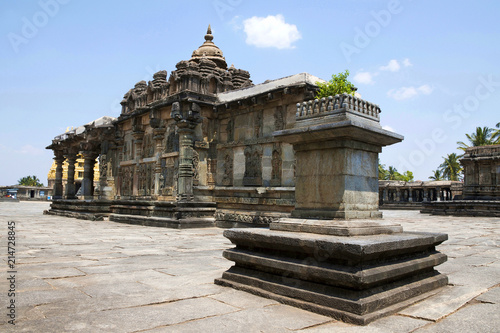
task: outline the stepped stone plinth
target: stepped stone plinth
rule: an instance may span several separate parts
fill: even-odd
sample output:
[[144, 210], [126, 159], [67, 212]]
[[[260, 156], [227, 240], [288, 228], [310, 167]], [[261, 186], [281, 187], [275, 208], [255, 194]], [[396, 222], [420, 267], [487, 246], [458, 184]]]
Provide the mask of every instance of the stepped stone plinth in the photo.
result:
[[405, 232], [399, 224], [382, 220], [382, 214], [378, 210], [378, 155], [382, 147], [401, 141], [402, 136], [382, 129], [379, 124], [380, 110], [377, 106], [349, 95], [338, 95], [330, 98], [298, 105], [295, 127], [273, 133], [284, 141], [292, 144], [296, 153], [296, 205], [291, 218], [284, 218], [270, 224], [270, 229], [228, 229], [223, 234], [237, 247], [224, 251], [223, 256], [236, 263], [215, 283], [242, 290], [351, 323], [364, 325], [378, 318], [394, 313], [411, 304], [429, 296], [447, 284], [447, 277], [433, 269], [446, 260], [446, 256], [436, 251], [436, 246], [447, 239], [447, 234]]

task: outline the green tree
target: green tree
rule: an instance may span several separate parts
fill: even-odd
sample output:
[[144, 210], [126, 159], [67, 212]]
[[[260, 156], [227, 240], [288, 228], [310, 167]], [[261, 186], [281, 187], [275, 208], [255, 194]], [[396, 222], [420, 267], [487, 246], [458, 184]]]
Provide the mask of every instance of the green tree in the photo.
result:
[[37, 176], [33, 175], [34, 176], [27, 176], [22, 178], [18, 180], [18, 185], [27, 186], [36, 186], [40, 187], [44, 185], [40, 182], [40, 180]]
[[327, 82], [316, 82], [319, 88], [319, 90], [316, 95], [317, 99], [330, 96], [334, 96], [340, 94], [347, 93], [354, 96], [356, 89], [353, 83], [347, 80], [350, 71], [346, 70], [345, 72], [337, 74], [333, 74], [331, 79]]
[[439, 180], [443, 180], [442, 174], [440, 169], [436, 169], [438, 170], [433, 170], [433, 175], [429, 177], [429, 179], [437, 181]]
[[453, 154], [448, 154], [447, 157], [442, 157], [444, 158], [444, 162], [440, 165], [440, 170], [444, 179], [455, 181], [459, 180], [461, 171], [462, 171], [462, 168], [459, 162], [459, 156], [455, 153], [451, 153]]
[[477, 127], [475, 133], [470, 134], [466, 134], [469, 144], [459, 141], [456, 143], [459, 145], [458, 149], [465, 151], [467, 148], [494, 144], [493, 133], [494, 129], [487, 127]]
[[386, 179], [388, 175], [388, 171], [385, 169], [385, 165], [379, 164], [378, 165], [378, 179], [380, 180], [384, 180]]
[[413, 173], [410, 171], [406, 171], [402, 174], [399, 174], [399, 179], [397, 180], [400, 180], [408, 182], [412, 182], [414, 179]]
[[396, 168], [390, 165], [387, 171], [387, 180], [398, 180], [399, 177], [398, 176], [400, 175]]

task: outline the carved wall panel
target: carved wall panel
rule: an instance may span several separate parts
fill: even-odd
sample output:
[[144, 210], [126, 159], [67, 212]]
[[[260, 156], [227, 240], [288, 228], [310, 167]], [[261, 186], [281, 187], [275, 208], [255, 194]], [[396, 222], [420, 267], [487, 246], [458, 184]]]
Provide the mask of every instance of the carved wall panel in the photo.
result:
[[123, 166], [120, 168], [121, 188], [121, 195], [124, 196], [131, 196], [132, 194], [133, 186], [134, 170], [135, 166]]
[[154, 163], [148, 163], [146, 164], [142, 164], [139, 166], [138, 183], [138, 192], [139, 196], [149, 196], [154, 194]]
[[263, 123], [263, 111], [257, 111], [255, 114], [254, 132], [254, 136], [255, 138], [259, 138], [262, 137]]
[[149, 158], [154, 156], [154, 143], [152, 134], [148, 134], [144, 136], [144, 137], [142, 145], [142, 150], [143, 158]]
[[245, 159], [245, 171], [243, 179], [243, 185], [248, 186], [262, 186], [262, 147], [258, 145], [252, 146], [247, 146], [244, 151]]
[[224, 163], [223, 168], [222, 184], [220, 185], [227, 186], [232, 186], [233, 184], [233, 154], [232, 149], [226, 149], [223, 156]]
[[226, 126], [227, 140], [228, 144], [229, 143], [234, 141], [234, 120], [231, 118], [230, 118]]
[[285, 129], [286, 122], [285, 121], [285, 115], [283, 106], [277, 106], [274, 114], [274, 118], [275, 130], [281, 130]]
[[176, 130], [175, 125], [171, 125], [169, 128], [169, 133], [167, 137], [166, 152], [169, 153], [174, 152], [178, 152], [179, 150], [179, 136]]
[[160, 191], [161, 195], [171, 196], [175, 196], [176, 182], [176, 158], [165, 158], [167, 159], [162, 159], [161, 164], [160, 187]]
[[275, 143], [273, 147], [271, 163], [272, 167], [271, 180], [271, 186], [280, 186], [281, 184], [282, 166], [282, 154], [281, 147], [279, 143]]

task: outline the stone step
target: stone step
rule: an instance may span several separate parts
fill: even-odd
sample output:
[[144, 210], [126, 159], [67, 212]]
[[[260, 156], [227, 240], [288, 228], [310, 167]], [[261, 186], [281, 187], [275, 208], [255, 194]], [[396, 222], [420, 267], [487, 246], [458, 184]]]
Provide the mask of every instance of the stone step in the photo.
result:
[[334, 286], [351, 288], [361, 290], [369, 288], [403, 278], [410, 275], [417, 275], [423, 272], [433, 270], [433, 267], [445, 262], [447, 258], [444, 254], [435, 251], [431, 253], [421, 253], [411, 257], [406, 257], [396, 260], [380, 262], [367, 265], [348, 266], [331, 264], [327, 262], [323, 262], [310, 258], [303, 260], [268, 254], [260, 252], [255, 252], [232, 248], [223, 252], [223, 256], [227, 259], [235, 262], [238, 267], [249, 267], [261, 271], [273, 274], [284, 275], [302, 280]]
[[355, 291], [321, 285], [292, 278], [285, 275], [274, 275], [249, 269], [233, 266], [223, 274], [222, 278], [214, 280], [216, 284], [227, 286], [241, 290], [320, 314], [330, 316], [336, 319], [360, 325], [365, 325], [372, 321], [384, 316], [394, 313], [412, 304], [428, 297], [438, 292], [440, 288], [446, 285], [448, 281], [447, 277], [434, 271], [386, 285], [382, 287], [373, 288], [370, 295], [364, 292]]

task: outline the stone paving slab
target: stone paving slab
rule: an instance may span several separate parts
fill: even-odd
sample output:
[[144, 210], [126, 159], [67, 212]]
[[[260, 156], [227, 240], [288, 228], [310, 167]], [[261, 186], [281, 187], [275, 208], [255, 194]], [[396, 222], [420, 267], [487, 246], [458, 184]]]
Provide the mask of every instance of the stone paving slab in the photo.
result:
[[438, 293], [396, 314], [376, 321], [364, 327], [347, 324], [243, 292], [215, 285], [213, 281], [233, 264], [222, 257], [222, 251], [233, 246], [222, 234], [223, 230], [216, 228], [179, 230], [123, 224], [107, 221], [86, 221], [41, 214], [49, 203], [41, 202], [21, 202], [15, 205], [0, 202], [0, 248], [6, 249], [7, 221], [16, 220], [16, 327], [6, 323], [7, 291], [9, 287], [6, 251], [0, 254], [0, 316], [0, 332], [292, 332], [497, 332], [500, 325], [500, 218], [432, 216], [420, 214], [416, 211], [384, 211], [385, 218], [402, 225], [406, 231], [427, 231], [448, 233], [449, 239], [437, 249], [451, 258], [436, 269], [449, 275], [450, 284]]

